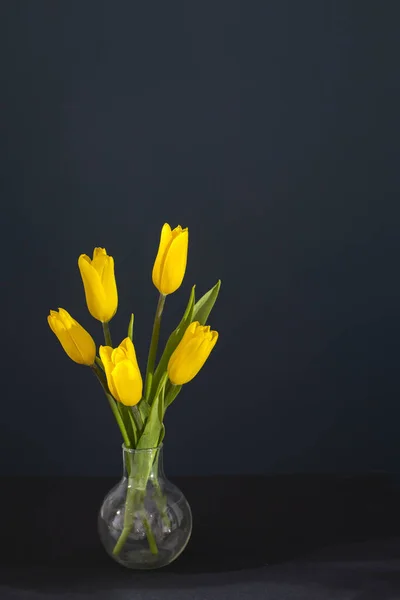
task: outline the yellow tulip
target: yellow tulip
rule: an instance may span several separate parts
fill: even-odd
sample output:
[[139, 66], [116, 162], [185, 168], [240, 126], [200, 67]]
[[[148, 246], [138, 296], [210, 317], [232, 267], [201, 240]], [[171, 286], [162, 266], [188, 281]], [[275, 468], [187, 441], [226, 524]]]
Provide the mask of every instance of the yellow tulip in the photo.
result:
[[93, 257], [92, 261], [85, 253], [79, 256], [78, 263], [84, 287], [87, 305], [89, 311], [94, 318], [104, 323], [109, 322], [116, 312], [118, 304], [118, 296], [114, 272], [114, 261], [113, 257], [107, 255], [106, 249], [100, 248], [95, 248], [93, 252]]
[[137, 362], [134, 346], [130, 338], [125, 338], [118, 347], [114, 349], [108, 346], [100, 346], [100, 357], [104, 366], [109, 390], [116, 400], [127, 406], [132, 406], [137, 404], [141, 398], [143, 386], [141, 374]]
[[176, 385], [181, 385], [187, 383], [195, 377], [206, 361], [218, 338], [218, 332], [210, 330], [210, 326], [202, 326], [197, 322], [192, 322], [186, 330], [182, 339], [175, 350], [170, 357], [168, 365], [168, 373], [170, 381]]
[[161, 294], [166, 295], [175, 292], [180, 286], [183, 280], [186, 268], [188, 248], [188, 228], [183, 229], [179, 226], [172, 230], [169, 224], [166, 223], [162, 228], [159, 247], [152, 274], [152, 279], [155, 286]]
[[95, 342], [89, 333], [75, 320], [71, 316], [66, 310], [59, 308], [59, 312], [52, 310], [47, 318], [49, 325], [53, 332], [57, 337], [68, 356], [74, 361], [79, 364], [90, 366], [95, 362], [96, 350]]

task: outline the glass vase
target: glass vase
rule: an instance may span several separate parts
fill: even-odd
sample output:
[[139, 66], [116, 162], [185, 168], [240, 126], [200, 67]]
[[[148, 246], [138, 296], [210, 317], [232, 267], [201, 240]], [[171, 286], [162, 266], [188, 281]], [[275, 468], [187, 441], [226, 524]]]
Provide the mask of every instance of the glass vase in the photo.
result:
[[182, 492], [165, 477], [163, 466], [163, 455], [162, 446], [144, 450], [129, 449], [123, 446], [123, 476], [119, 483], [106, 495], [100, 510], [98, 520], [98, 528], [101, 541], [108, 554], [116, 561], [127, 568], [136, 569], [155, 569], [168, 565], [180, 555], [189, 541], [192, 528], [192, 517], [190, 507]]

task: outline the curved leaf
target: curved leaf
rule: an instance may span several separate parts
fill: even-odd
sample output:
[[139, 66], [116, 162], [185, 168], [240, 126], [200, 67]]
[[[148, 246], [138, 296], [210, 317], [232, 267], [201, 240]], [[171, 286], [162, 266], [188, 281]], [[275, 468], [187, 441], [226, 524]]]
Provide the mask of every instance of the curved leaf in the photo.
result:
[[128, 327], [128, 336], [133, 343], [133, 329], [134, 319], [134, 315], [132, 312], [130, 320]]
[[166, 410], [175, 399], [181, 390], [182, 389], [182, 385], [172, 385], [169, 389], [165, 396], [164, 409], [164, 415]]
[[163, 374], [166, 371], [169, 359], [181, 340], [187, 327], [192, 321], [193, 312], [195, 303], [195, 286], [193, 286], [185, 312], [177, 328], [173, 331], [168, 340], [153, 377], [152, 390], [156, 390]]
[[212, 288], [198, 300], [195, 305], [193, 311], [192, 321], [198, 321], [201, 325], [205, 325], [212, 309], [218, 296], [221, 285], [221, 280], [219, 280], [213, 288]]
[[154, 401], [152, 405], [150, 414], [144, 428], [136, 447], [138, 449], [156, 448], [158, 445], [163, 426], [164, 406], [164, 401], [165, 385], [167, 381], [167, 374], [165, 373], [158, 386]]

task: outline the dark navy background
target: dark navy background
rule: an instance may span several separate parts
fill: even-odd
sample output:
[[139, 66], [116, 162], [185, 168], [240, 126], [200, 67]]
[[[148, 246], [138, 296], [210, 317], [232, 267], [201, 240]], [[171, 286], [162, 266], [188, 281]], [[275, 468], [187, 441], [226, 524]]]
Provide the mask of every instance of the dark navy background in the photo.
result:
[[0, 468], [1, 474], [118, 474], [120, 467], [119, 433], [101, 389], [88, 369], [75, 365], [65, 355], [45, 322], [49, 309], [63, 306], [102, 342], [100, 325], [87, 313], [76, 259], [99, 244], [115, 257], [121, 306], [111, 326], [116, 342], [124, 338], [130, 311], [136, 312], [135, 341], [143, 369], [157, 296], [151, 282], [151, 271], [163, 222], [190, 227], [190, 255], [184, 286], [167, 301], [163, 338], [180, 318], [193, 282], [201, 295], [220, 277], [224, 283], [210, 322], [220, 333], [220, 341], [201, 375], [182, 392], [167, 416], [166, 458], [168, 472], [178, 474], [299, 471], [398, 471], [400, 458], [399, 362], [400, 304], [399, 263], [399, 6], [398, 2], [304, 0], [184, 2], [5, 0], [0, 4], [1, 74], [1, 278], [2, 282]]

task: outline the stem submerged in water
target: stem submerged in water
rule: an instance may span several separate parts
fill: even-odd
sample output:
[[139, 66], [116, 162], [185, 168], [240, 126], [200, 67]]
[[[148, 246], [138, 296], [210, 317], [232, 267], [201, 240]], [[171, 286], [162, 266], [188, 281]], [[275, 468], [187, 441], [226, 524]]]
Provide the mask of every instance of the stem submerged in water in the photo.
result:
[[113, 550], [113, 555], [118, 556], [126, 542], [132, 529], [134, 523], [135, 505], [135, 482], [130, 477], [128, 480], [128, 485], [125, 503], [124, 526], [120, 536]]
[[157, 508], [160, 513], [162, 521], [165, 527], [169, 528], [172, 525], [166, 511], [166, 499], [162, 491], [158, 477], [159, 453], [158, 451], [155, 458], [153, 464], [154, 474], [152, 480], [153, 485], [154, 489], [154, 498]]
[[[137, 480], [140, 480], [142, 485], [147, 485], [149, 475], [148, 470], [148, 465], [134, 465], [134, 459], [133, 455], [128, 455], [126, 465], [128, 473], [128, 484], [125, 502], [124, 525], [121, 533], [113, 550], [113, 555], [118, 556], [128, 539], [134, 524], [135, 515], [136, 509], [142, 521], [151, 553], [154, 555], [158, 554], [157, 544], [150, 524], [148, 520], [145, 505], [146, 488], [137, 488]], [[138, 471], [133, 476], [135, 466]], [[142, 473], [140, 466], [144, 467]]]
[[153, 555], [157, 555], [158, 553], [158, 549], [155, 538], [150, 525], [147, 519], [146, 515], [144, 515], [143, 518], [143, 522], [146, 533], [146, 536], [149, 544], [150, 550]]

